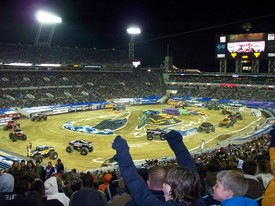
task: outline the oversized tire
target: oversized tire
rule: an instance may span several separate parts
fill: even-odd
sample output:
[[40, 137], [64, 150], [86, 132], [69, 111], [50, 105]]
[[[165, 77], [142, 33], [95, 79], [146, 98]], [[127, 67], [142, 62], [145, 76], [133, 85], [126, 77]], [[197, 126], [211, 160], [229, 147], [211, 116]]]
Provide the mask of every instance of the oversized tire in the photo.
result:
[[81, 155], [86, 156], [89, 152], [88, 148], [84, 147], [82, 149], [81, 147], [80, 153]]
[[215, 127], [212, 127], [212, 132], [215, 132]]
[[51, 151], [50, 154], [50, 159], [54, 160], [58, 158], [58, 153], [55, 151]]
[[148, 134], [147, 137], [148, 140], [151, 141], [153, 140], [153, 135], [152, 134]]
[[66, 147], [66, 152], [71, 153], [72, 153], [74, 149], [73, 146], [70, 145]]
[[47, 116], [45, 116], [47, 115], [43, 116], [43, 120], [46, 121], [47, 120]]
[[164, 141], [165, 139], [164, 135], [165, 136], [166, 135], [162, 134], [160, 136], [160, 140]]
[[27, 135], [24, 134], [22, 137], [22, 140], [26, 141], [27, 139]]
[[11, 134], [10, 132], [9, 137], [11, 140], [14, 136], [14, 134], [12, 133]]
[[229, 122], [226, 126], [226, 128], [229, 128], [231, 125]]
[[15, 142], [17, 141], [17, 137], [15, 135], [12, 137], [12, 141]]
[[222, 127], [222, 125], [223, 124], [219, 123], [219, 127]]
[[38, 160], [41, 162], [43, 161], [43, 156], [41, 155], [35, 155], [33, 158], [33, 159]]
[[202, 130], [203, 129], [199, 127], [198, 130], [198, 132], [201, 132]]
[[93, 147], [90, 147], [89, 150], [89, 152], [93, 152]]
[[206, 133], [210, 133], [210, 130], [208, 129], [207, 128]]
[[3, 131], [5, 131], [9, 130], [8, 129], [7, 125], [6, 127], [5, 125], [3, 129], [5, 130]]

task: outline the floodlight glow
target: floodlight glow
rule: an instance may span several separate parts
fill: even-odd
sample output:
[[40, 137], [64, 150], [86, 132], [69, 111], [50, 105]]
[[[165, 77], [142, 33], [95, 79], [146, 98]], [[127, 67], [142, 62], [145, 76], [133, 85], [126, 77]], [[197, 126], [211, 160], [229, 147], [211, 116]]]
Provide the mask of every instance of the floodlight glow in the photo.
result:
[[36, 15], [36, 19], [41, 23], [60, 23], [62, 22], [61, 18], [54, 15], [50, 13], [43, 11], [42, 12], [41, 10], [37, 12]]
[[127, 29], [127, 31], [128, 33], [133, 35], [138, 34], [142, 33], [141, 32], [140, 28], [136, 27], [131, 27]]

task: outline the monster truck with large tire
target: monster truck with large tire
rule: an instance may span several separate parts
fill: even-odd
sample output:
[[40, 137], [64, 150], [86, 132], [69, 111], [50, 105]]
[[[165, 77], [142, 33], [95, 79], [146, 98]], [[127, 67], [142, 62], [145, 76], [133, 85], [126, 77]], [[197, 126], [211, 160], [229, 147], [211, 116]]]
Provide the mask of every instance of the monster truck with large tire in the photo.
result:
[[48, 157], [53, 160], [54, 160], [58, 158], [58, 154], [55, 150], [53, 146], [40, 145], [35, 148], [36, 149], [29, 151], [31, 152], [27, 152], [27, 157], [30, 157], [36, 160], [40, 160], [41, 163], [45, 157], [46, 158]]
[[154, 139], [155, 137], [159, 137], [161, 141], [162, 139], [164, 142], [165, 138], [164, 136], [167, 132], [161, 129], [157, 128], [158, 129], [149, 129], [146, 131], [147, 135], [147, 139], [150, 141]]
[[5, 124], [3, 128], [4, 130], [5, 131], [6, 131], [10, 129], [19, 128], [20, 128], [20, 123], [15, 120], [9, 120], [6, 125]]
[[215, 130], [215, 126], [212, 124], [208, 122], [203, 122], [198, 128], [198, 132], [206, 131], [206, 133], [214, 132]]
[[19, 128], [14, 128], [12, 132], [10, 132], [9, 137], [13, 142], [15, 142], [19, 139], [24, 141], [27, 140], [27, 135], [23, 133], [25, 132], [21, 131], [23, 130]]
[[69, 142], [69, 146], [66, 147], [66, 151], [69, 153], [71, 153], [75, 150], [80, 151], [80, 154], [85, 156], [86, 155], [90, 152], [94, 151], [93, 150], [93, 143], [91, 142], [86, 141], [82, 139], [75, 139], [77, 140], [73, 140]]
[[47, 119], [47, 115], [43, 113], [38, 113], [34, 114], [31, 118], [32, 121], [42, 121], [42, 120], [46, 121]]
[[226, 117], [228, 118], [224, 118], [219, 124], [219, 127], [226, 126], [226, 128], [232, 127], [233, 126], [235, 122], [233, 121], [235, 120], [229, 117]]

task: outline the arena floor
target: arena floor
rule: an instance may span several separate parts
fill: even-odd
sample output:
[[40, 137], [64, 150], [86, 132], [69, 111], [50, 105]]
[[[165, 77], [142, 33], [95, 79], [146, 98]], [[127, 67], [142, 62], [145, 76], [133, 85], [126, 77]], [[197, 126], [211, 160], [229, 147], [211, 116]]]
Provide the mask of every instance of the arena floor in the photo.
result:
[[[166, 105], [145, 105], [143, 106], [128, 106], [125, 111], [115, 112], [111, 109], [98, 110], [63, 114], [53, 116], [49, 116], [47, 121], [34, 122], [29, 119], [24, 119], [20, 120], [21, 127], [29, 139], [25, 141], [19, 140], [13, 143], [9, 137], [9, 131], [0, 130], [0, 134], [1, 148], [21, 155], [26, 156], [26, 149], [29, 142], [32, 142], [33, 147], [40, 145], [47, 145], [54, 146], [66, 169], [70, 170], [75, 168], [79, 171], [85, 171], [91, 169], [99, 168], [104, 160], [112, 157], [115, 153], [111, 146], [111, 144], [116, 135], [120, 135], [127, 139], [133, 159], [138, 160], [174, 156], [166, 141], [162, 141], [158, 139], [149, 142], [146, 138], [146, 128], [160, 128], [164, 126], [156, 125], [147, 125], [141, 129], [137, 129], [138, 119], [144, 110], [154, 110], [159, 111], [170, 106]], [[210, 122], [216, 126], [216, 131], [208, 134], [204, 132], [198, 133], [185, 137], [184, 141], [190, 151], [197, 150], [203, 139], [206, 143], [204, 148], [212, 147], [221, 141], [245, 134], [254, 129], [265, 121], [265, 117], [256, 117], [251, 115], [249, 108], [242, 112], [244, 119], [237, 121], [234, 126], [229, 128], [223, 127], [218, 127], [218, 123], [226, 116], [222, 114], [221, 110], [210, 110], [202, 108], [192, 108], [205, 112], [205, 115], [185, 115], [177, 116], [178, 119], [182, 120], [181, 124], [170, 125], [169, 129], [182, 130], [187, 130], [191, 128], [197, 127], [204, 121]], [[122, 128], [115, 131], [115, 134], [109, 135], [104, 135], [88, 134], [65, 130], [62, 126], [66, 121], [74, 122], [74, 125], [86, 125], [95, 126], [103, 120], [128, 117], [127, 124]], [[94, 151], [90, 153], [86, 156], [82, 156], [79, 152], [67, 153], [66, 150], [69, 141], [81, 138], [94, 143]], [[50, 159], [46, 158], [42, 163], [47, 163]], [[56, 160], [51, 160], [53, 164]]]

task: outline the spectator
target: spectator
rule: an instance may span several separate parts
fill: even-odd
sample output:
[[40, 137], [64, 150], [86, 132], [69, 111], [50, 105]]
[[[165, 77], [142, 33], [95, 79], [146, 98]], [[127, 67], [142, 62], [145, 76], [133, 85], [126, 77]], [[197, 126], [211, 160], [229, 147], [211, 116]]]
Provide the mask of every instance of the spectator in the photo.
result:
[[52, 199], [56, 199], [60, 201], [64, 206], [68, 206], [69, 204], [70, 199], [65, 194], [58, 191], [57, 178], [55, 176], [51, 176], [53, 177], [49, 177], [44, 183], [45, 189], [45, 195], [46, 195], [48, 200]]
[[221, 147], [219, 151], [216, 153], [216, 157], [222, 162], [226, 161], [228, 158], [228, 156], [226, 152], [224, 147]]
[[19, 178], [21, 176], [21, 172], [19, 162], [18, 160], [14, 160], [11, 167], [9, 168], [7, 172], [10, 174], [12, 174], [15, 180]]
[[103, 191], [101, 192], [105, 193], [105, 189], [109, 186], [110, 182], [111, 178], [112, 180], [112, 175], [113, 174], [108, 173], [104, 174], [103, 179], [103, 183], [98, 186], [98, 190]]
[[121, 177], [119, 180], [119, 184], [117, 192], [111, 199], [108, 203], [108, 206], [123, 206], [127, 205], [128, 202], [132, 200], [132, 197], [128, 189], [126, 184], [125, 183]]
[[82, 182], [83, 186], [80, 190], [73, 193], [70, 198], [70, 206], [86, 206], [91, 204], [91, 202], [93, 206], [107, 206], [107, 201], [104, 193], [94, 189], [93, 186], [93, 180], [91, 175], [89, 174], [91, 173], [88, 173], [82, 176]]
[[32, 160], [28, 160], [27, 163], [26, 171], [26, 175], [33, 179], [32, 181], [35, 179], [40, 177], [36, 166], [35, 165]]
[[36, 162], [36, 167], [40, 178], [44, 183], [45, 179], [45, 169], [41, 164], [40, 160], [36, 160], [35, 164]]
[[20, 194], [15, 193], [14, 190], [15, 179], [14, 179], [13, 175], [12, 175], [8, 173], [1, 173], [0, 178], [0, 194], [1, 192], [4, 196], [7, 204], [7, 206], [16, 206], [21, 205], [23, 204], [24, 196], [23, 196]]
[[253, 199], [248, 198], [243, 196], [246, 194], [248, 188], [248, 184], [247, 180], [241, 172], [236, 170], [222, 170], [217, 174], [217, 178], [216, 183], [213, 188], [214, 192], [213, 198], [221, 203], [221, 206], [227, 206], [231, 205], [242, 206], [258, 206], [258, 203]]
[[44, 182], [38, 179], [39, 180], [35, 180], [32, 184], [31, 189], [32, 187], [32, 191], [34, 191], [38, 192], [41, 196], [46, 206], [63, 206], [63, 205], [59, 200], [55, 199], [47, 199], [47, 196], [45, 194], [45, 189]]
[[55, 175], [55, 168], [53, 166], [51, 161], [49, 161], [47, 167], [45, 169], [45, 176], [46, 174], [45, 178], [47, 179]]
[[60, 158], [58, 160], [57, 158], [56, 166], [55, 164], [56, 168], [57, 175], [59, 173], [63, 175], [64, 175], [65, 170], [64, 167], [63, 163], [62, 163]]
[[163, 185], [163, 190], [166, 202], [163, 202], [154, 195], [151, 192], [141, 176], [139, 176], [131, 156], [129, 152], [129, 147], [125, 139], [120, 136], [115, 137], [112, 148], [116, 150], [116, 154], [119, 166], [121, 170], [122, 176], [129, 189], [130, 192], [134, 200], [137, 205], [174, 205], [205, 205], [202, 199], [200, 194], [201, 188], [199, 175], [197, 173], [196, 167], [192, 158], [189, 152], [185, 146], [182, 141], [182, 137], [180, 133], [173, 130], [165, 135], [165, 139], [166, 139], [176, 155], [178, 162], [179, 166], [175, 166], [170, 169], [167, 173], [166, 179]]
[[23, 206], [46, 206], [46, 205], [42, 198], [42, 195], [36, 191], [31, 191], [26, 197], [24, 200]]
[[[162, 189], [163, 185], [165, 181], [166, 174], [166, 170], [164, 167], [160, 166], [153, 166], [153, 167], [149, 169], [148, 178], [147, 183], [148, 187], [152, 193], [153, 194], [157, 197], [164, 202], [165, 202], [164, 193]], [[126, 204], [126, 206], [136, 205], [133, 199]]]
[[258, 169], [256, 177], [263, 185], [265, 189], [266, 188], [269, 182], [273, 177], [273, 175], [268, 160], [264, 159], [262, 159], [257, 162]]
[[257, 167], [257, 163], [254, 159], [248, 158], [250, 159], [246, 159], [243, 164], [243, 171], [244, 175], [248, 182], [248, 189], [245, 195], [245, 196], [250, 198], [257, 199], [262, 197], [264, 191], [264, 187], [262, 183], [262, 182], [259, 181], [256, 176]]

